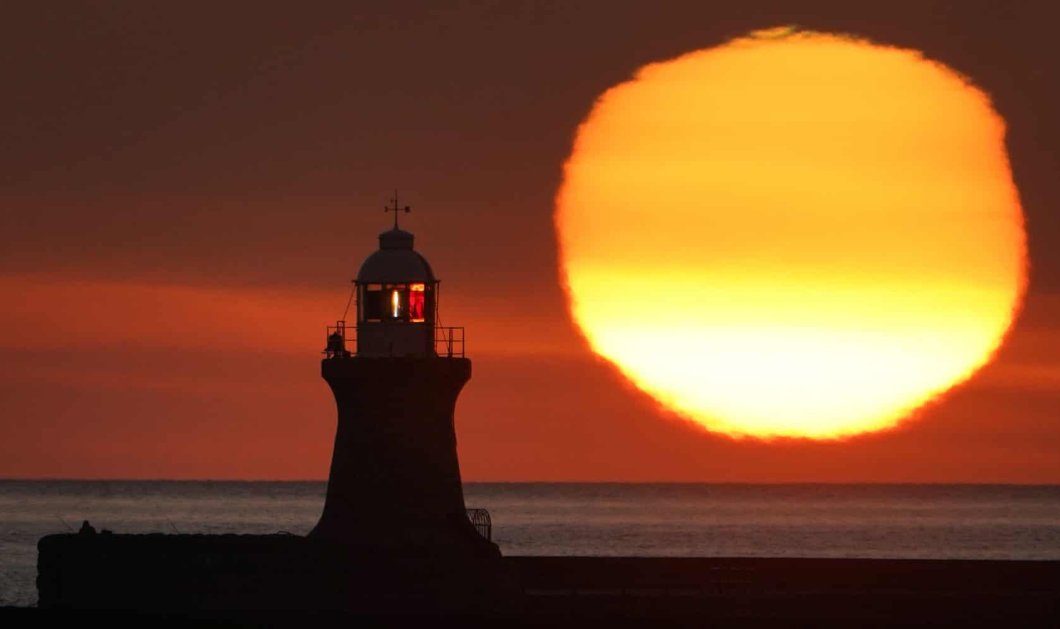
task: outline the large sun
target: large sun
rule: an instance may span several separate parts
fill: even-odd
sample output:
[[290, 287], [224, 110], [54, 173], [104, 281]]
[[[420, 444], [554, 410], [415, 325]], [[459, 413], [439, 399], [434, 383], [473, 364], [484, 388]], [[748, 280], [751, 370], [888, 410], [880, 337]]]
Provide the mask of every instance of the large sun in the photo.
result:
[[1025, 286], [1025, 241], [1021, 212], [1004, 145], [1004, 124], [984, 94], [964, 78], [915, 52], [827, 34], [772, 30], [641, 68], [633, 79], [605, 91], [578, 130], [557, 197], [555, 218], [572, 315], [595, 351], [617, 365], [640, 389], [707, 429], [736, 436], [834, 438], [894, 426], [918, 406], [964, 380], [991, 357], [1011, 323]]

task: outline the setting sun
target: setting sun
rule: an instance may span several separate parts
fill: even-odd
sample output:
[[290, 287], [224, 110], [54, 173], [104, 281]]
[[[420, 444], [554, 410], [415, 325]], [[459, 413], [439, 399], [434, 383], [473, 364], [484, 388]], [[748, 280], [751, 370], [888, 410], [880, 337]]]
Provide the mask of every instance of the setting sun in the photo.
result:
[[892, 427], [921, 405], [969, 377], [992, 356], [1009, 327], [1024, 291], [1026, 270], [1022, 215], [1004, 144], [1005, 127], [986, 95], [958, 74], [914, 51], [881, 46], [853, 38], [777, 29], [641, 68], [633, 79], [605, 91], [578, 130], [557, 197], [555, 219], [572, 314], [594, 350], [618, 366], [636, 385], [670, 408], [710, 430], [736, 436], [834, 438]]

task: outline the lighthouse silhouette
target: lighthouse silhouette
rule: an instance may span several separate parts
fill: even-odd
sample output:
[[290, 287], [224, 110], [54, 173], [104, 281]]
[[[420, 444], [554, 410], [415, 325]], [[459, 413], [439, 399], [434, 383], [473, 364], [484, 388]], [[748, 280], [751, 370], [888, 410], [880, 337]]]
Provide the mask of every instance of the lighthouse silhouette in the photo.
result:
[[488, 514], [475, 509], [473, 524], [465, 505], [457, 454], [454, 415], [458, 395], [471, 376], [471, 362], [464, 354], [464, 329], [439, 326], [439, 282], [427, 260], [413, 248], [414, 235], [399, 228], [397, 215], [410, 209], [399, 205], [396, 193], [387, 211], [395, 212], [393, 228], [379, 234], [379, 249], [365, 259], [354, 281], [356, 326], [347, 326], [343, 319], [329, 329], [321, 371], [336, 398], [338, 422], [324, 510], [308, 537], [365, 549], [373, 553], [451, 559], [467, 567], [471, 558], [500, 558], [499, 550], [489, 539]]

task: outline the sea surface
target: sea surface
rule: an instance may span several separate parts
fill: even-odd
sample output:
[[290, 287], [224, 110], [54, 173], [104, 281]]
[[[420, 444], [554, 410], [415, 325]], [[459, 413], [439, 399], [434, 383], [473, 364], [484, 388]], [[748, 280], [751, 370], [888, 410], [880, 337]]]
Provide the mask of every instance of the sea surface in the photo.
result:
[[[472, 483], [465, 485], [467, 506], [488, 508], [493, 520], [493, 538], [505, 555], [659, 556], [732, 556], [1039, 559], [1060, 560], [1060, 486], [960, 485], [844, 485]], [[83, 520], [115, 532], [243, 533], [308, 532], [321, 514], [325, 489], [324, 482], [54, 481], [0, 481], [0, 605], [35, 605], [36, 541], [47, 534], [76, 530]]]

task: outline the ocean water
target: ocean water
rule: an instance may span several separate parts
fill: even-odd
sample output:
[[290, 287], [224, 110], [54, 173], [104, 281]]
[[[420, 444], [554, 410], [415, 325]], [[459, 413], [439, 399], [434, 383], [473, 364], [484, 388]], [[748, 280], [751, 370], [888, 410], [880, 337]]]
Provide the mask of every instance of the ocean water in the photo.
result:
[[[1060, 486], [911, 485], [790, 485], [470, 483], [465, 486], [467, 506], [489, 509], [493, 522], [493, 538], [506, 555], [668, 556], [734, 556], [1039, 559], [1060, 560]], [[35, 603], [36, 541], [44, 535], [78, 529], [82, 520], [118, 532], [243, 533], [308, 532], [320, 515], [326, 487], [321, 482], [43, 481], [0, 481], [0, 605], [31, 605]]]

